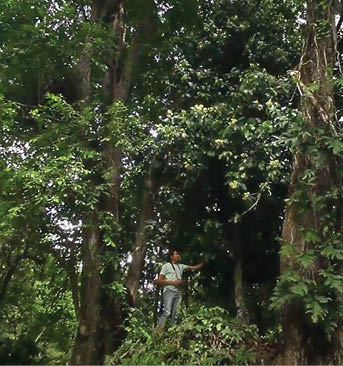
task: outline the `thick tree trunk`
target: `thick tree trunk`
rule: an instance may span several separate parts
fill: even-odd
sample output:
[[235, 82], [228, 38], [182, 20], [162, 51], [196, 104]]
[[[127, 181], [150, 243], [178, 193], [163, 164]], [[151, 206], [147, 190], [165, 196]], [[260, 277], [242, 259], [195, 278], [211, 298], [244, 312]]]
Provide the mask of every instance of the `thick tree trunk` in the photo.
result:
[[[113, 272], [111, 264], [103, 268], [101, 257], [111, 255], [112, 248], [105, 246], [102, 232], [98, 227], [100, 214], [105, 212], [111, 214], [115, 222], [119, 222], [120, 180], [122, 151], [110, 143], [106, 142], [103, 145], [103, 156], [105, 168], [104, 176], [95, 178], [94, 184], [98, 184], [98, 180], [105, 179], [109, 186], [109, 194], [104, 194], [91, 214], [90, 225], [85, 226], [85, 233], [82, 248], [82, 256], [83, 266], [82, 270], [79, 327], [71, 360], [71, 364], [102, 364], [106, 354], [112, 353], [121, 343], [125, 336], [123, 321], [125, 317], [124, 307], [119, 297], [114, 298], [106, 292], [106, 286], [120, 278], [120, 273]], [[117, 40], [117, 46], [107, 64], [107, 69], [103, 78], [103, 91], [105, 103], [109, 105], [118, 101], [125, 103], [128, 97], [132, 82], [134, 69], [137, 64], [139, 50], [142, 40], [146, 38], [147, 23], [152, 14], [153, 0], [144, 0], [142, 23], [128, 47], [125, 41], [125, 32], [123, 0], [95, 0], [92, 5], [91, 16], [91, 22], [101, 21], [111, 23], [114, 34]], [[82, 100], [81, 109], [91, 100], [91, 70], [89, 58], [89, 54], [83, 52], [80, 57], [77, 76], [79, 100]], [[110, 132], [115, 134], [115, 130]]]
[[78, 333], [75, 341], [71, 363], [77, 365], [93, 365], [102, 364], [104, 356], [103, 345], [103, 328], [104, 326], [102, 318], [101, 300], [102, 296], [102, 284], [100, 275], [101, 263], [99, 248], [99, 235], [97, 213], [94, 212], [87, 223], [87, 227], [84, 231], [84, 235], [82, 247], [82, 253], [83, 263], [81, 283], [80, 316], [79, 320]]
[[[305, 124], [312, 131], [320, 127], [330, 135], [331, 127], [334, 117], [334, 109], [332, 83], [330, 72], [334, 66], [336, 36], [335, 31], [333, 7], [333, 1], [323, 2], [316, 0], [307, 0], [307, 37], [299, 69], [299, 88], [301, 95], [301, 108]], [[335, 172], [329, 158], [323, 166], [319, 167], [312, 157], [304, 153], [300, 145], [295, 157], [289, 192], [291, 198], [295, 191], [301, 189], [312, 205], [312, 209], [304, 209], [294, 200], [288, 205], [283, 225], [282, 237], [284, 245], [292, 245], [294, 255], [285, 256], [281, 257], [281, 275], [290, 269], [295, 271], [301, 278], [318, 281], [318, 271], [326, 266], [326, 258], [318, 258], [309, 269], [305, 270], [300, 266], [296, 258], [306, 253], [314, 248], [314, 243], [304, 239], [303, 230], [315, 230], [320, 233], [324, 233], [324, 224], [322, 219], [327, 212], [322, 208], [316, 209], [316, 204], [310, 200], [313, 195], [322, 196], [331, 189], [335, 181]], [[313, 322], [305, 312], [305, 306], [299, 298], [288, 302], [282, 309], [283, 347], [277, 363], [290, 365], [295, 364], [313, 364], [342, 363], [342, 329], [340, 324], [332, 336], [328, 337], [322, 325]], [[315, 180], [313, 185], [306, 187], [301, 183], [306, 170], [315, 171]]]
[[[110, 353], [112, 349], [115, 318], [113, 311], [109, 312], [106, 305], [106, 297], [104, 291], [104, 284], [101, 275], [102, 256], [104, 248], [102, 234], [98, 229], [100, 209], [112, 212], [114, 220], [118, 221], [119, 213], [118, 173], [116, 171], [120, 165], [120, 154], [111, 146], [105, 144], [104, 152], [105, 166], [111, 172], [115, 171], [115, 177], [110, 179], [111, 186], [110, 190], [115, 204], [100, 202], [88, 216], [84, 225], [83, 239], [81, 251], [82, 257], [82, 269], [80, 302], [78, 310], [78, 329], [72, 353], [71, 364], [80, 365], [103, 364], [106, 353]], [[90, 55], [92, 49], [82, 51], [78, 64], [76, 80], [81, 109], [87, 106], [91, 99], [91, 76]], [[110, 1], [94, 0], [91, 11], [91, 21], [96, 22], [107, 16], [109, 10], [117, 11], [121, 1], [113, 2], [110, 7]], [[74, 280], [73, 285], [73, 298], [75, 302], [77, 297]], [[93, 183], [97, 185], [101, 177], [96, 177]], [[110, 332], [112, 337], [107, 337]]]
[[[104, 323], [104, 332], [103, 336], [104, 348], [104, 354], [111, 354], [121, 343], [125, 336], [125, 333], [122, 325], [124, 316], [121, 302], [121, 298], [114, 298], [103, 290], [102, 297], [102, 320]], [[121, 161], [121, 150], [111, 145], [106, 143], [104, 147], [104, 159], [107, 177], [108, 177], [107, 181], [110, 185], [109, 191], [110, 195], [104, 195], [101, 200], [101, 210], [104, 212], [111, 213], [114, 221], [118, 223], [119, 221], [119, 211], [120, 193], [119, 189], [120, 185]], [[119, 280], [120, 274], [111, 270], [112, 264], [109, 264], [109, 268], [104, 267], [102, 277], [102, 282], [103, 286], [112, 283], [117, 280]], [[114, 249], [102, 245], [102, 249], [103, 255], [106, 251], [110, 253], [114, 251]]]

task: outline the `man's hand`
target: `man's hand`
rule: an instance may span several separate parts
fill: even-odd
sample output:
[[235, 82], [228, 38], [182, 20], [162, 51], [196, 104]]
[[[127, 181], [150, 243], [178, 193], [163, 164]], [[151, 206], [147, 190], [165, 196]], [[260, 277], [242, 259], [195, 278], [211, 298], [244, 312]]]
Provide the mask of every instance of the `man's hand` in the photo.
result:
[[181, 279], [177, 279], [179, 280], [172, 281], [174, 282], [173, 285], [178, 286], [182, 286], [183, 282], [183, 280]]

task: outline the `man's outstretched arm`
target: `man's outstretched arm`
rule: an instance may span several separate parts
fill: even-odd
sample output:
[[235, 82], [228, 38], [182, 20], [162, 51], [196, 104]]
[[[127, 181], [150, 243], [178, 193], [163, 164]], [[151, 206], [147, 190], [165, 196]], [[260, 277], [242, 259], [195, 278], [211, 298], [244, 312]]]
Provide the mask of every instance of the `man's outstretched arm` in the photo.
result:
[[188, 264], [187, 269], [192, 270], [198, 270], [202, 268], [204, 266], [205, 262], [202, 262], [196, 265], [192, 265], [194, 266], [189, 265]]

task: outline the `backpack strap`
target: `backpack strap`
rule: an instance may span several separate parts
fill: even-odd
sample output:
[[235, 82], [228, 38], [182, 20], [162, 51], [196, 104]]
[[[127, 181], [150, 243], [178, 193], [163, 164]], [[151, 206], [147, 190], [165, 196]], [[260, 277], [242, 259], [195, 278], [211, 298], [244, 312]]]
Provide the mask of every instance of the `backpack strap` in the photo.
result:
[[177, 279], [180, 280], [182, 279], [182, 273], [178, 264], [175, 265], [178, 267], [181, 278], [178, 278], [178, 275], [173, 263], [170, 262], [171, 266], [172, 266], [175, 273]]

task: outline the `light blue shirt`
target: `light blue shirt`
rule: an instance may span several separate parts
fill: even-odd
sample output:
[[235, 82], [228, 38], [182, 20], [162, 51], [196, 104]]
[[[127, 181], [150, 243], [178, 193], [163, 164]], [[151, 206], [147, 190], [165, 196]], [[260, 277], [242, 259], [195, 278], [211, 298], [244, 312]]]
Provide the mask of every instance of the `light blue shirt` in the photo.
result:
[[[185, 270], [189, 267], [188, 266], [184, 264], [177, 264], [165, 263], [162, 267], [160, 273], [162, 275], [164, 275], [166, 280], [170, 281], [174, 281], [182, 279], [182, 275], [184, 270]], [[181, 292], [180, 286], [169, 285], [165, 285], [163, 291], [164, 293], [166, 290], [170, 290], [176, 292]]]

